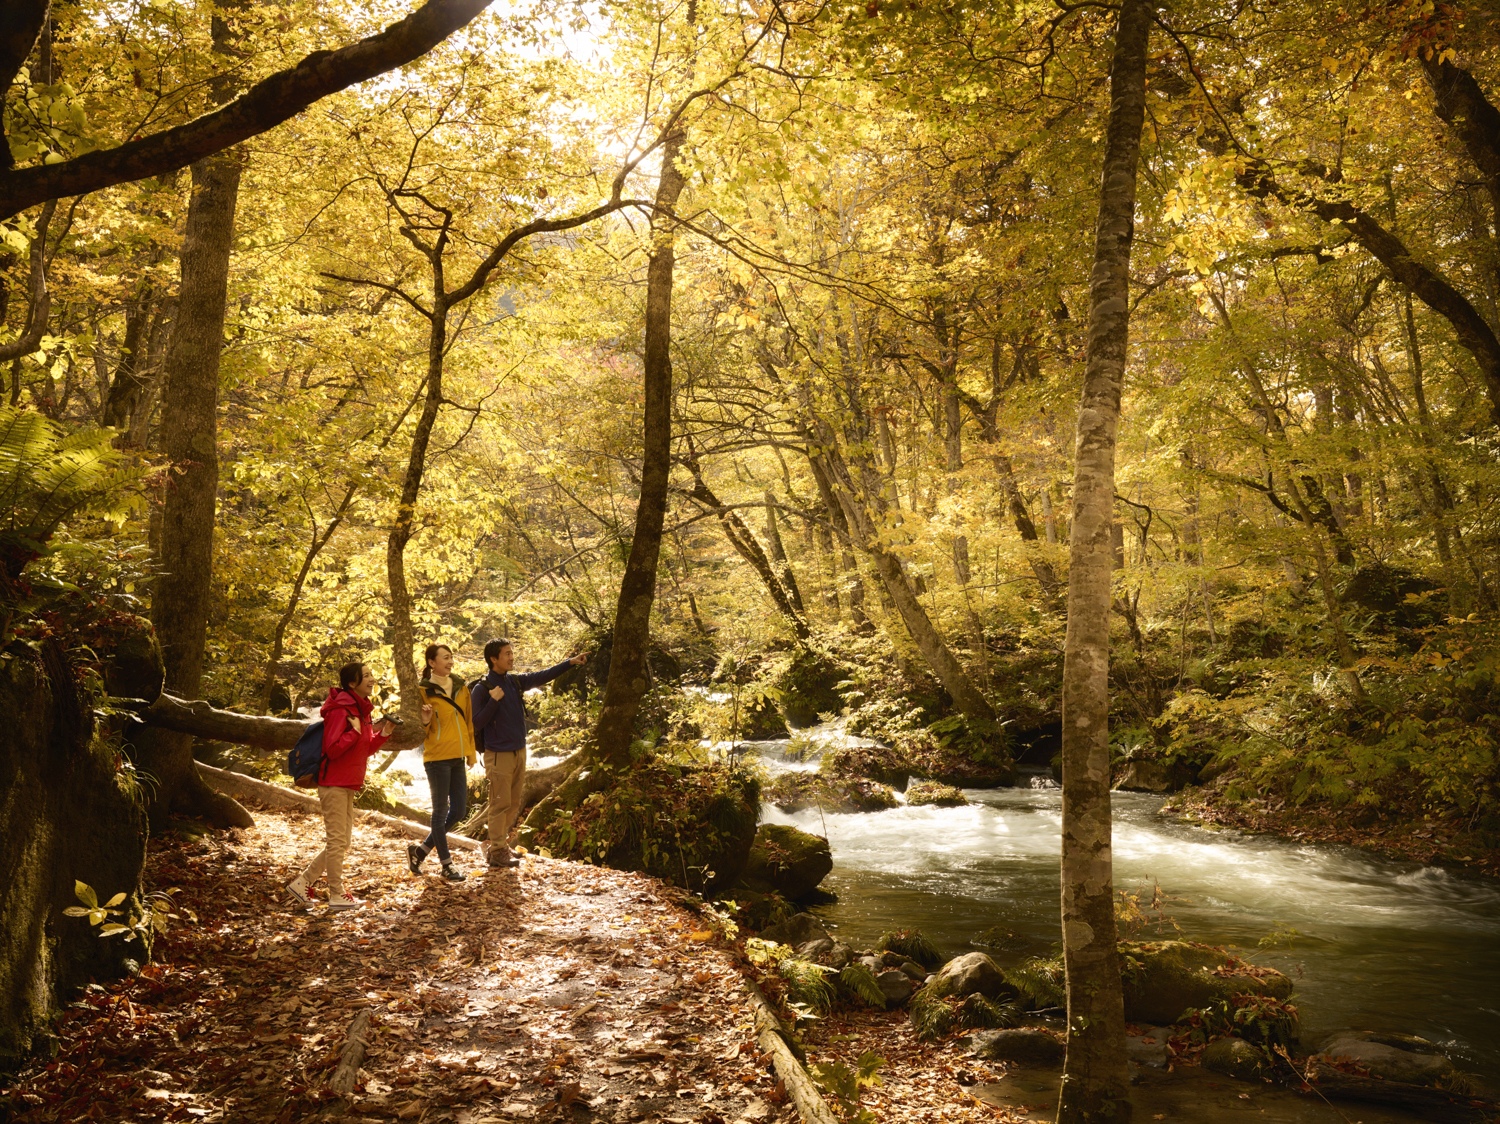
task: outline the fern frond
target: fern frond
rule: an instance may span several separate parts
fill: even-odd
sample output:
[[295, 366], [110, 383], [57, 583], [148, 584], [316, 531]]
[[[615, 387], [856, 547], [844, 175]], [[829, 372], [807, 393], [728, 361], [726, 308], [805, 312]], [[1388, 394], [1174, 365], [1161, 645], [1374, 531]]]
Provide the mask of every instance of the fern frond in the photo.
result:
[[789, 1000], [819, 1014], [825, 1013], [831, 1009], [834, 997], [833, 988], [828, 979], [832, 969], [802, 959], [786, 958], [777, 965], [777, 971], [786, 982]]
[[838, 981], [842, 989], [866, 1004], [877, 1009], [884, 1009], [886, 1005], [886, 998], [878, 983], [875, 975], [868, 966], [858, 961], [853, 961], [839, 972]]

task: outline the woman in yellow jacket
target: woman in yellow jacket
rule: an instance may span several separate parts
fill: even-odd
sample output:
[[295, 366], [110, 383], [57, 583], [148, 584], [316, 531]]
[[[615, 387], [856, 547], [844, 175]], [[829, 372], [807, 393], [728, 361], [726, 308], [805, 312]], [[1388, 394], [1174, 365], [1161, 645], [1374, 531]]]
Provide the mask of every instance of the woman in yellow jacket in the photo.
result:
[[444, 880], [458, 882], [466, 877], [452, 865], [446, 836], [462, 821], [467, 809], [467, 769], [476, 759], [469, 692], [460, 678], [452, 674], [453, 654], [446, 645], [432, 644], [425, 651], [422, 717], [426, 732], [423, 747], [424, 767], [430, 783], [432, 808], [431, 831], [424, 843], [408, 845], [408, 865], [413, 874], [420, 874], [422, 862], [434, 848], [439, 855]]

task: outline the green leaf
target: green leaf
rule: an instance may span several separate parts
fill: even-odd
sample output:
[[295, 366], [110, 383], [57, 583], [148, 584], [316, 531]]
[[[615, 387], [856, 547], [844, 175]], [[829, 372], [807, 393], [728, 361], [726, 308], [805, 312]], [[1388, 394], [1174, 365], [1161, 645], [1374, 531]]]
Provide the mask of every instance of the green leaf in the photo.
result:
[[105, 903], [106, 907], [114, 907], [119, 905], [125, 901], [126, 895], [124, 892], [119, 892], [113, 896]]
[[95, 892], [90, 885], [81, 881], [75, 880], [75, 897], [91, 909], [98, 909], [98, 900]]

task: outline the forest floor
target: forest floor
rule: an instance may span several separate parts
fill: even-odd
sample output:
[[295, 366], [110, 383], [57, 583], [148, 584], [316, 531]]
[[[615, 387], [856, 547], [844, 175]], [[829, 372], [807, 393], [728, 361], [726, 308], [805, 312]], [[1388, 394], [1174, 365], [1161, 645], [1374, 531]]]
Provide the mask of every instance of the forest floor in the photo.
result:
[[[20, 1121], [293, 1121], [323, 1117], [422, 1124], [498, 1124], [502, 1121], [662, 1121], [677, 1124], [773, 1124], [797, 1119], [753, 1037], [741, 955], [669, 888], [644, 876], [529, 856], [517, 871], [483, 872], [470, 852], [455, 856], [471, 877], [459, 885], [411, 875], [403, 863], [406, 838], [374, 824], [359, 824], [346, 866], [346, 886], [368, 904], [339, 915], [291, 910], [280, 889], [322, 843], [317, 815], [256, 808], [254, 829], [197, 835], [189, 824], [152, 842], [147, 886], [172, 891], [178, 915], [139, 977], [87, 988], [59, 1019], [57, 1055], [4, 1090], [0, 1115]], [[957, 1069], [955, 1051], [915, 1043], [898, 1014], [838, 1032], [831, 1021], [818, 1027], [816, 1059], [858, 1058], [867, 1037], [887, 1060], [864, 1102], [892, 1124], [1021, 1120], [1024, 1114], [982, 1104], [966, 1090], [976, 1078]], [[370, 1008], [374, 1025], [356, 1092], [345, 1099], [326, 1088], [359, 1009]]]
[[1279, 798], [1261, 797], [1231, 802], [1226, 800], [1213, 787], [1188, 789], [1171, 797], [1162, 811], [1201, 826], [1227, 827], [1253, 833], [1275, 835], [1299, 842], [1346, 845], [1400, 861], [1449, 867], [1500, 878], [1500, 851], [1461, 818], [1432, 819], [1418, 809], [1400, 813], [1388, 812], [1365, 823], [1355, 814], [1331, 814], [1326, 806], [1297, 806]]

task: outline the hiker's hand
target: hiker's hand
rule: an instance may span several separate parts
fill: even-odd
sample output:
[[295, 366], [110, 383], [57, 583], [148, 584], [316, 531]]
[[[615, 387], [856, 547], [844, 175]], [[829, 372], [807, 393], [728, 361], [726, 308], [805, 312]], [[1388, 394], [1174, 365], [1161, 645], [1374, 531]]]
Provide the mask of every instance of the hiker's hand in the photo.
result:
[[361, 731], [361, 724], [359, 718], [353, 714], [347, 717], [352, 730], [357, 733]]
[[581, 652], [572, 656], [569, 661], [572, 664], [576, 666], [581, 666], [586, 662], [588, 654]]
[[423, 705], [421, 709], [421, 720], [424, 725], [430, 722], [434, 713], [434, 708], [429, 705]]
[[503, 687], [500, 685], [496, 685], [490, 689], [488, 693], [490, 698], [497, 701], [501, 699], [503, 695]]
[[388, 737], [391, 735], [395, 727], [393, 721], [386, 719], [379, 724], [379, 732], [381, 736]]

